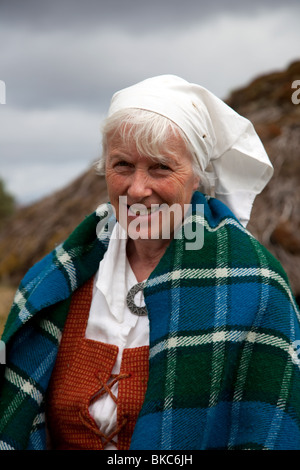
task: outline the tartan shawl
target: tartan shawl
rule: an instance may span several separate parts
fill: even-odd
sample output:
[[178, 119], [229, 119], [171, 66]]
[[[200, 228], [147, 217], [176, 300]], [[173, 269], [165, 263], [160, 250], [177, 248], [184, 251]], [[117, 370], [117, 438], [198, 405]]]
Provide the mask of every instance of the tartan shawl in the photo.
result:
[[[300, 449], [300, 377], [299, 364], [294, 346], [300, 338], [299, 315], [286, 275], [278, 261], [238, 222], [225, 205], [196, 191], [193, 196], [193, 212], [189, 217], [190, 224], [204, 228], [204, 246], [196, 251], [185, 249], [185, 238], [175, 238], [170, 244], [161, 260], [146, 282], [144, 292], [150, 323], [149, 379], [144, 402], [131, 441], [131, 450], [258, 449]], [[108, 213], [106, 204], [103, 210], [88, 216], [66, 241], [27, 272], [17, 292], [2, 338], [6, 345], [7, 362], [2, 380], [0, 411], [0, 449], [46, 449], [45, 400], [48, 384], [54, 364], [72, 292], [89, 279], [97, 270], [109, 242], [110, 231], [96, 235], [96, 226]], [[195, 210], [196, 204], [203, 204], [205, 214], [200, 214]]]

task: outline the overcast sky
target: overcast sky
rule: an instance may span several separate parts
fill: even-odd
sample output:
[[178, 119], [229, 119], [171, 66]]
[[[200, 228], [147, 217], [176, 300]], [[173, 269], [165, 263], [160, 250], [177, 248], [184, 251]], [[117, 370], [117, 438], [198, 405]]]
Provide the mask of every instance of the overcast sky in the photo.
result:
[[192, 82], [203, 85], [221, 98], [226, 98], [233, 89], [243, 86], [263, 73], [284, 69], [291, 61], [300, 59], [300, 35], [299, 30], [300, 0], [208, 0], [48, 0], [0, 0], [0, 79], [6, 84], [6, 104], [0, 104], [0, 176], [5, 180], [7, 187], [21, 203], [31, 202], [65, 185], [85, 170], [98, 157], [101, 141], [99, 127], [108, 107], [111, 96], [115, 91], [151, 76], [167, 73], [176, 74]]

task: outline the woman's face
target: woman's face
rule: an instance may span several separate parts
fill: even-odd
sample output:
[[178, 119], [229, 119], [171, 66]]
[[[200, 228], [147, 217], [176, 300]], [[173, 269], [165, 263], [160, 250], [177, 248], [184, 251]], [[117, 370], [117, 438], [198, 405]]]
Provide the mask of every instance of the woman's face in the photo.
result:
[[133, 141], [129, 146], [123, 141], [120, 135], [116, 135], [108, 140], [106, 170], [106, 178], [110, 202], [114, 206], [119, 223], [125, 228], [130, 238], [135, 239], [142, 238], [153, 239], [172, 238], [174, 231], [174, 227], [183, 221], [185, 205], [190, 204], [193, 192], [198, 188], [199, 178], [193, 174], [191, 157], [187, 150], [184, 142], [180, 136], [172, 136], [166, 147], [168, 149], [164, 154], [164, 162], [150, 158], [146, 155], [140, 155]]

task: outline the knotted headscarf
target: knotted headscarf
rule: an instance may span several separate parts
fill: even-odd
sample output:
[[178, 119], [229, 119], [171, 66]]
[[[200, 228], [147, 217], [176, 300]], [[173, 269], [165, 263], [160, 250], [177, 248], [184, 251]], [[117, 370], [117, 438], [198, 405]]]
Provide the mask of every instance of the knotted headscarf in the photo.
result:
[[255, 196], [261, 192], [272, 176], [273, 168], [266, 152], [251, 122], [237, 113], [216, 96], [201, 86], [192, 83], [173, 75], [163, 75], [148, 79], [120, 91], [113, 95], [108, 114], [110, 116], [121, 109], [136, 108], [154, 112], [164, 116], [174, 122], [185, 134], [194, 149], [196, 158], [202, 171], [206, 170], [209, 165], [212, 169], [216, 197], [227, 205], [245, 227], [248, 223]]

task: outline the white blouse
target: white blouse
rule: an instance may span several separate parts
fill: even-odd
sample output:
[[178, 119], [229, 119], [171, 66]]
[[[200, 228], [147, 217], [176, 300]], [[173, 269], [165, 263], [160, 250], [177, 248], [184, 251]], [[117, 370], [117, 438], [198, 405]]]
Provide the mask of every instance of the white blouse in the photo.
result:
[[[116, 362], [112, 371], [113, 375], [119, 373], [124, 349], [149, 345], [149, 323], [148, 316], [139, 316], [132, 314], [127, 306], [126, 297], [129, 290], [138, 282], [131, 268], [126, 255], [126, 245], [127, 241], [126, 234], [118, 222], [114, 228], [108, 248], [100, 264], [94, 281], [93, 296], [85, 336], [90, 339], [118, 346], [119, 350]], [[89, 411], [102, 432], [108, 435], [115, 429], [117, 421], [117, 406], [108, 393], [104, 394], [89, 407]], [[142, 292], [135, 297], [135, 303], [139, 306], [145, 305]], [[105, 450], [115, 450], [115, 446], [111, 443], [106, 446]], [[117, 397], [117, 382], [111, 390]]]

